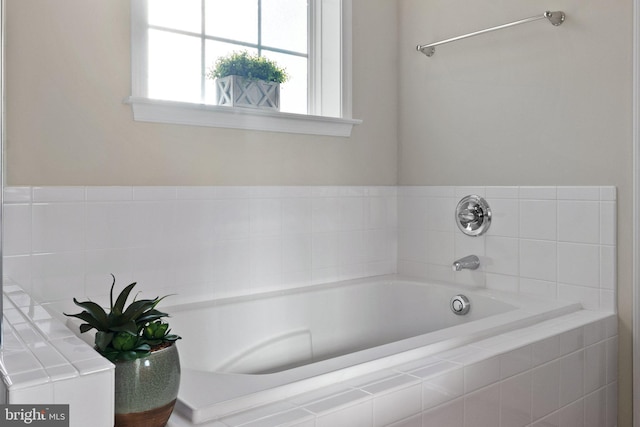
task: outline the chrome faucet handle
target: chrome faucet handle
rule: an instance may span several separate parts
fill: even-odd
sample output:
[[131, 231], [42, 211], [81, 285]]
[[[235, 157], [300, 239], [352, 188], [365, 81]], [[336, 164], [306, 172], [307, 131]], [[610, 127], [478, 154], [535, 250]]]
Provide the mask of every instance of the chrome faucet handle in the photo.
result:
[[458, 216], [459, 220], [467, 223], [474, 222], [478, 220], [478, 218], [482, 216], [482, 213], [477, 210], [478, 209], [471, 208], [467, 208], [458, 213]]

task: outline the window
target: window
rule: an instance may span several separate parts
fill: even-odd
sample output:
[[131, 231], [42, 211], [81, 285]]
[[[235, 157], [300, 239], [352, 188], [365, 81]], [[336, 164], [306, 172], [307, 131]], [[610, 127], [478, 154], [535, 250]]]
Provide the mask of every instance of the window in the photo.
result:
[[[350, 0], [179, 0], [132, 0], [132, 95], [129, 101], [133, 106], [135, 120], [156, 121], [305, 133], [342, 134], [347, 130], [323, 129], [323, 125], [348, 125], [349, 135], [352, 126], [361, 122], [350, 118]], [[215, 107], [215, 84], [205, 76], [218, 57], [241, 50], [265, 56], [286, 68], [291, 79], [281, 86], [281, 113]], [[156, 119], [149, 119], [150, 109], [157, 110]], [[233, 116], [240, 125], [234, 125]], [[290, 123], [282, 128], [279, 124]]]

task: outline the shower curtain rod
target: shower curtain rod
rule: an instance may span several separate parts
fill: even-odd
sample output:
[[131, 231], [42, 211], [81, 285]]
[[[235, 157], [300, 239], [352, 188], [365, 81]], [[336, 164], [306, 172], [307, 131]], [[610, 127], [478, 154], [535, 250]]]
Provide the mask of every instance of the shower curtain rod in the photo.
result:
[[489, 32], [506, 28], [517, 25], [535, 21], [546, 18], [555, 26], [561, 25], [565, 19], [565, 13], [561, 11], [553, 11], [555, 12], [546, 11], [544, 14], [531, 17], [478, 31], [440, 41], [428, 44], [417, 45], [415, 49], [430, 57], [435, 53], [435, 46], [471, 37]]

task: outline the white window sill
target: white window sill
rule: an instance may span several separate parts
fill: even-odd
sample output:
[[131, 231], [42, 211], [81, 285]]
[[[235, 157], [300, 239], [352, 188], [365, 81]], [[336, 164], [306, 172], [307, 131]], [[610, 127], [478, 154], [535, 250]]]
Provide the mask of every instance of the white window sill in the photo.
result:
[[318, 116], [236, 108], [190, 103], [158, 100], [135, 97], [129, 97], [124, 101], [132, 106], [134, 120], [147, 122], [229, 128], [303, 134], [349, 137], [354, 125], [361, 124], [362, 120]]

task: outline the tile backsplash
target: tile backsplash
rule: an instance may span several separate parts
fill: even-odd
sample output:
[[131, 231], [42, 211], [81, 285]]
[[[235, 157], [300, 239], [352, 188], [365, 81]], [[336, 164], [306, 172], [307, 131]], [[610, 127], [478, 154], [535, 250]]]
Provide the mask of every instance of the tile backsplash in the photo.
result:
[[396, 272], [396, 187], [37, 187], [10, 187], [5, 189], [4, 254], [5, 275], [10, 276], [41, 302], [69, 299], [73, 296], [98, 296], [107, 293], [112, 272], [121, 284], [137, 281], [140, 289], [156, 294], [196, 295], [208, 298], [232, 296]]
[[[74, 296], [99, 296], [105, 294], [114, 273], [120, 284], [136, 281], [151, 294], [172, 293], [210, 298], [232, 296], [369, 276], [394, 273], [582, 302], [586, 309], [615, 311], [616, 188], [610, 187], [389, 187], [5, 187], [4, 214], [4, 271], [40, 302], [67, 300]], [[453, 211], [460, 198], [473, 193], [487, 198], [493, 213], [491, 228], [483, 237], [468, 237], [456, 228]], [[452, 260], [471, 254], [479, 255], [482, 267], [475, 271], [452, 272]]]
[[[409, 275], [485, 287], [498, 290], [538, 295], [560, 299], [580, 301], [586, 309], [615, 311], [616, 255], [616, 192], [614, 187], [400, 187], [398, 191], [398, 272]], [[458, 230], [454, 220], [454, 209], [460, 199], [469, 194], [478, 194], [486, 199], [492, 211], [492, 223], [486, 234], [479, 237], [466, 236]], [[452, 260], [474, 253], [480, 258], [481, 265], [478, 270], [451, 271]]]

